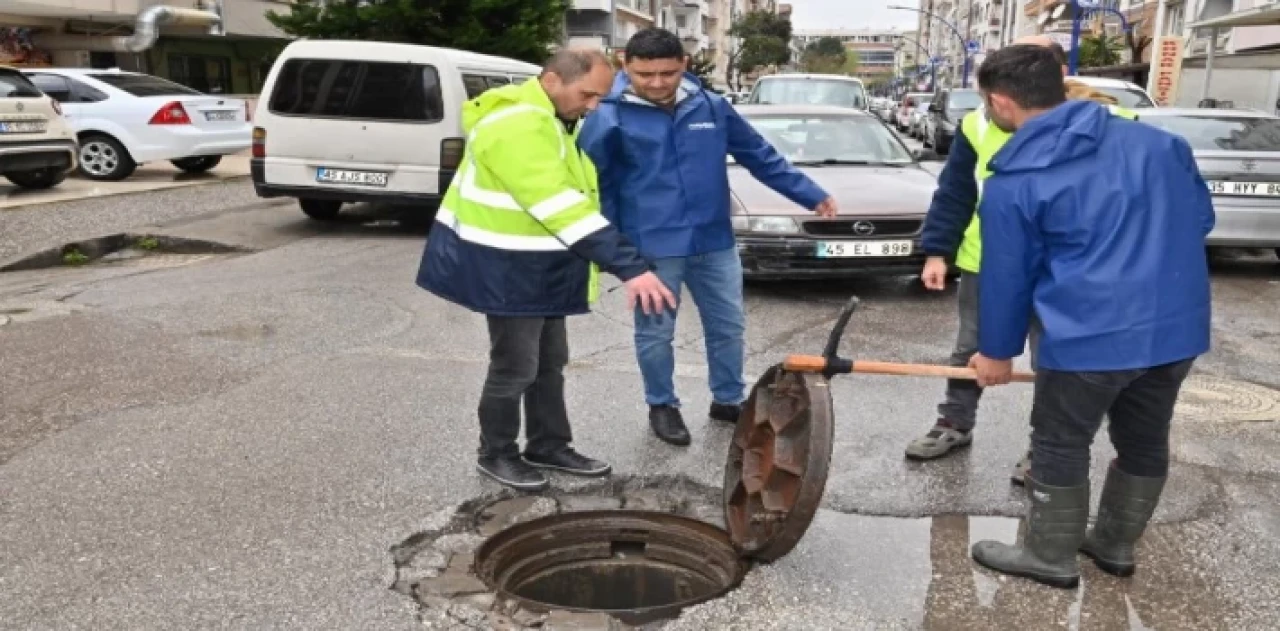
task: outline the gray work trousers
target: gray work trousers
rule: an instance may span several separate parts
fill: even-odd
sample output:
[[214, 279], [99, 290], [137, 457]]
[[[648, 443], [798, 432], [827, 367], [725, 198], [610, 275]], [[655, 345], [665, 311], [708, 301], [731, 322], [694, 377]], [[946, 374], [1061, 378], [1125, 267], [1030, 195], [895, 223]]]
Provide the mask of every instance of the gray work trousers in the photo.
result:
[[[951, 366], [967, 366], [971, 358], [978, 350], [979, 310], [979, 274], [962, 272], [958, 288], [958, 305], [959, 325], [956, 342], [949, 360]], [[938, 407], [938, 415], [956, 429], [971, 430], [976, 424], [976, 414], [983, 389], [973, 380], [947, 380], [945, 399]], [[1040, 324], [1033, 314], [1029, 335], [1032, 366], [1036, 365], [1037, 349], [1040, 332]]]

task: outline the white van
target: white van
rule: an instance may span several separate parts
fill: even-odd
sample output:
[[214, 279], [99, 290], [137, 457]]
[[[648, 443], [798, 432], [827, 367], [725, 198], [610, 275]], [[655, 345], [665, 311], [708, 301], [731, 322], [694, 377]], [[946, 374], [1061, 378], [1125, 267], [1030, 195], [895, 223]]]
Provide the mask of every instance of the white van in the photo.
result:
[[373, 201], [422, 206], [427, 213], [434, 213], [462, 158], [464, 143], [460, 114], [463, 103], [490, 88], [537, 76], [541, 68], [521, 61], [445, 48], [391, 43], [325, 40], [296, 41], [285, 48], [268, 75], [254, 117], [251, 175], [259, 197], [297, 197], [304, 213], [315, 219], [334, 219], [344, 203]]

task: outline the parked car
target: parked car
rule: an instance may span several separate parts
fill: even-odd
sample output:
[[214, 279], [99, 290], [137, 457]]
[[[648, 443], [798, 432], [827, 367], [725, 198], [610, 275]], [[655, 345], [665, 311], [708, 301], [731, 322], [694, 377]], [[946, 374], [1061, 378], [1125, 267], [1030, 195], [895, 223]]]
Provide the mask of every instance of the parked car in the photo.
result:
[[66, 118], [78, 136], [80, 170], [86, 177], [96, 180], [122, 180], [130, 176], [138, 165], [156, 161], [168, 161], [185, 172], [196, 173], [208, 171], [219, 164], [223, 156], [242, 152], [250, 147], [251, 129], [246, 101], [203, 93], [155, 76], [117, 70], [40, 68], [23, 71], [34, 84], [61, 104]]
[[919, 160], [938, 158], [930, 149], [913, 154], [894, 132], [868, 112], [829, 106], [743, 106], [737, 110], [784, 156], [833, 195], [841, 207], [839, 218], [819, 218], [755, 180], [745, 168], [730, 164], [730, 183], [733, 194], [731, 211], [746, 278], [758, 279], [803, 278], [840, 278], [863, 274], [918, 274], [925, 257], [920, 248], [921, 227], [936, 185], [936, 176], [922, 168]]
[[299, 41], [289, 44], [270, 70], [256, 111], [251, 176], [260, 197], [294, 197], [305, 214], [319, 220], [336, 218], [344, 203], [378, 201], [420, 207], [434, 214], [463, 156], [462, 104], [489, 89], [539, 75], [540, 67], [520, 61], [447, 48], [366, 41]]
[[1217, 224], [1207, 238], [1207, 246], [1272, 248], [1280, 257], [1280, 117], [1252, 110], [1174, 108], [1149, 108], [1138, 112], [1138, 120], [1182, 136], [1191, 146], [1198, 166], [1212, 194]]
[[1118, 100], [1118, 106], [1128, 109], [1152, 108], [1156, 106], [1150, 95], [1141, 87], [1136, 84], [1118, 79], [1084, 76], [1072, 76], [1067, 79], [1083, 83]]
[[17, 186], [29, 189], [48, 189], [62, 182], [76, 166], [77, 145], [74, 132], [63, 118], [59, 104], [52, 98], [44, 94], [17, 69], [0, 65], [0, 174]]
[[923, 143], [943, 155], [947, 154], [964, 117], [982, 105], [982, 99], [976, 89], [943, 89], [938, 92], [934, 100], [928, 105], [923, 122]]
[[910, 133], [911, 120], [912, 114], [917, 107], [927, 107], [928, 102], [932, 99], [932, 94], [923, 92], [914, 92], [905, 94], [896, 112], [894, 123], [899, 132]]
[[746, 103], [761, 105], [826, 105], [869, 110], [869, 101], [864, 84], [860, 79], [843, 75], [792, 73], [790, 74], [767, 75], [757, 80]]

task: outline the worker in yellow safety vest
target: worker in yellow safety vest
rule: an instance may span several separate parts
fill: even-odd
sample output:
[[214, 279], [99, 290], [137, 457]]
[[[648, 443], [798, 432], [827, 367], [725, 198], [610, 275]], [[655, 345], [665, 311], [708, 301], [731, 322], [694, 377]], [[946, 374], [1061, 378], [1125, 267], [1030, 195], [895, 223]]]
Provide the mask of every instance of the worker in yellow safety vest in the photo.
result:
[[[481, 473], [517, 490], [538, 491], [549, 486], [543, 468], [584, 476], [606, 476], [612, 471], [608, 464], [580, 454], [570, 447], [572, 436], [566, 408], [563, 371], [569, 356], [565, 316], [586, 313], [596, 294], [596, 267], [621, 279], [633, 308], [637, 302], [646, 314], [676, 308], [676, 297], [653, 272], [653, 266], [601, 213], [595, 167], [576, 144], [580, 119], [610, 91], [614, 73], [600, 50], [561, 49], [549, 59], [538, 78], [489, 90], [464, 105], [461, 115], [466, 142], [464, 155], [440, 206], [418, 272], [417, 285], [439, 297], [486, 316], [490, 340], [488, 372], [478, 410], [481, 438], [477, 467]], [[522, 454], [517, 443], [523, 414], [527, 441]]]
[[[922, 239], [927, 260], [921, 274], [923, 284], [930, 290], [943, 290], [951, 272], [949, 261], [961, 272], [958, 293], [959, 329], [949, 363], [955, 366], [967, 366], [978, 347], [978, 282], [981, 260], [981, 239], [977, 210], [984, 180], [991, 175], [987, 164], [1012, 136], [989, 121], [984, 109], [977, 109], [963, 118], [943, 171], [939, 174], [939, 185], [926, 218]], [[970, 444], [982, 389], [973, 380], [948, 380], [945, 399], [938, 407], [938, 419], [926, 434], [912, 441], [906, 449], [906, 457], [913, 460], [933, 460]], [[1076, 80], [1066, 79], [1067, 99], [1088, 99], [1106, 104], [1114, 114], [1132, 119], [1137, 118], [1133, 112], [1119, 107], [1115, 98]], [[1066, 52], [1048, 36], [1023, 37], [1013, 43], [1045, 46], [1053, 50], [1066, 72]], [[1014, 469], [1010, 480], [1021, 485], [1030, 466], [1030, 452], [1026, 451]], [[1036, 328], [1033, 323], [1031, 357], [1034, 365]]]

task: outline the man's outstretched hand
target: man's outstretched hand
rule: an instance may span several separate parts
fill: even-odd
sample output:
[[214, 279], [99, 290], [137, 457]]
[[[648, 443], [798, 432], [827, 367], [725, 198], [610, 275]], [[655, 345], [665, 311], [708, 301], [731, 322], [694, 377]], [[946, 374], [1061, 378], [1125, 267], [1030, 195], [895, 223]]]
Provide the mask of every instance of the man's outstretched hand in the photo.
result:
[[1004, 385], [1010, 383], [1012, 379], [1013, 366], [1011, 359], [1000, 360], [988, 358], [979, 353], [974, 353], [969, 362], [969, 367], [976, 371], [978, 379], [978, 385], [983, 388], [998, 385]]
[[838, 216], [838, 207], [834, 197], [829, 197], [819, 204], [814, 210], [818, 217], [831, 218]]
[[634, 310], [638, 303], [646, 315], [650, 315], [662, 312], [669, 308], [673, 310], [677, 308], [677, 301], [675, 296], [665, 285], [657, 275], [652, 272], [647, 272], [643, 274], [625, 282], [629, 309]]

